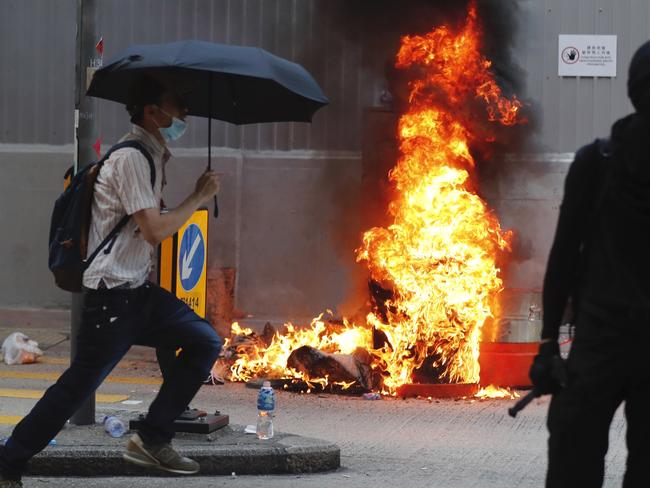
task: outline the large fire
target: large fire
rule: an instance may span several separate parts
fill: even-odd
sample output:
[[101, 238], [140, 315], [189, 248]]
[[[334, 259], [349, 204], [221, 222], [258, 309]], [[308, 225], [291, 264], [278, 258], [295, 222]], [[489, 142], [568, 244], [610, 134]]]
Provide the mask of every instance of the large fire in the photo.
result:
[[[480, 377], [478, 361], [481, 326], [492, 314], [492, 304], [502, 285], [496, 261], [499, 254], [509, 249], [510, 233], [502, 230], [496, 217], [477, 194], [473, 177], [475, 161], [469, 149], [472, 144], [489, 142], [495, 138], [485, 130], [491, 125], [520, 123], [520, 100], [504, 98], [490, 70], [491, 63], [480, 52], [480, 33], [475, 4], [470, 5], [465, 25], [456, 32], [446, 26], [439, 27], [424, 36], [403, 36], [395, 67], [414, 74], [409, 85], [409, 109], [400, 117], [398, 129], [401, 156], [389, 176], [397, 194], [387, 210], [393, 224], [384, 228], [373, 228], [364, 233], [362, 245], [356, 250], [357, 260], [367, 265], [372, 279], [391, 292], [391, 298], [384, 303], [383, 311], [368, 314], [365, 324], [351, 324], [346, 321], [333, 332], [322, 317], [315, 318], [310, 328], [299, 329], [288, 323], [285, 331], [274, 336], [268, 347], [239, 348], [230, 372], [231, 379], [242, 380], [258, 375], [300, 379], [309, 383], [327, 384], [329, 378], [308, 378], [305, 373], [287, 367], [287, 359], [294, 349], [306, 345], [332, 354], [347, 354], [360, 347], [369, 351], [373, 358], [372, 368], [381, 373], [383, 392], [393, 394], [400, 385], [412, 382], [414, 372], [425, 365], [438, 376], [431, 382], [479, 383]], [[377, 349], [373, 348], [373, 328], [386, 336], [384, 344]], [[474, 130], [478, 116], [489, 122], [481, 124], [481, 131]], [[233, 334], [251, 334], [234, 324]], [[481, 107], [481, 114], [467, 107]]]

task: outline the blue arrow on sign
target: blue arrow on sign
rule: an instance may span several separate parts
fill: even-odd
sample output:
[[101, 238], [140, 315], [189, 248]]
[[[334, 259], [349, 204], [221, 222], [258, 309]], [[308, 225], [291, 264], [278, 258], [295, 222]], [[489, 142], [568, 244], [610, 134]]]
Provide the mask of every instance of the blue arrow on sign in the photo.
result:
[[205, 257], [205, 249], [203, 236], [200, 227], [195, 224], [190, 224], [183, 234], [181, 241], [179, 259], [179, 271], [181, 279], [181, 285], [185, 291], [190, 291], [197, 285], [203, 269]]

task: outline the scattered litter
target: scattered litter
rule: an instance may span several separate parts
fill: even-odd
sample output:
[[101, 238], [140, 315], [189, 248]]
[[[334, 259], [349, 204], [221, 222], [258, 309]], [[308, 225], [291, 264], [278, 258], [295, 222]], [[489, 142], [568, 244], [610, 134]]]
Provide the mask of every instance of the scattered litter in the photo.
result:
[[330, 382], [340, 382], [352, 384], [358, 383], [361, 388], [370, 388], [371, 382], [371, 367], [372, 357], [364, 348], [358, 348], [350, 354], [328, 353], [310, 346], [303, 346], [293, 350], [287, 359], [286, 365], [311, 377], [319, 377], [328, 376]]
[[343, 474], [342, 476], [345, 478], [351, 478], [351, 476], [349, 475]]
[[43, 351], [38, 346], [37, 342], [28, 338], [25, 334], [18, 332], [14, 332], [6, 338], [1, 347], [1, 352], [5, 363], [9, 365], [22, 364], [27, 364], [36, 362], [37, 358], [43, 355]]
[[428, 467], [422, 467], [419, 469], [424, 470], [428, 470]]
[[217, 362], [208, 377], [204, 380], [203, 385], [223, 385], [225, 382], [223, 375], [218, 369], [224, 363]]
[[56, 439], [52, 439], [51, 441], [50, 439], [49, 445], [54, 446], [58, 445], [57, 444], [57, 443]]
[[143, 401], [139, 400], [127, 400], [120, 402], [125, 405], [137, 405], [143, 403]]
[[105, 432], [109, 434], [111, 437], [118, 438], [122, 437], [126, 432], [128, 430], [124, 422], [117, 417], [113, 415], [109, 415], [104, 417], [103, 423]]
[[245, 433], [250, 434], [257, 434], [256, 425], [247, 425], [244, 430]]
[[231, 477], [234, 478], [236, 477], [236, 472], [233, 471], [231, 474]]
[[372, 392], [370, 393], [365, 393], [362, 395], [363, 399], [368, 400], [379, 400], [381, 399], [381, 395], [378, 393]]

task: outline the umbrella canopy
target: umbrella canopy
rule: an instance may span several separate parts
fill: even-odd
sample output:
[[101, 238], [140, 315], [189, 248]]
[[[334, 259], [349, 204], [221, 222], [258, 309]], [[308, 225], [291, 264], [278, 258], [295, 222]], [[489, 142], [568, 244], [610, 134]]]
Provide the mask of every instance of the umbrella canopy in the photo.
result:
[[236, 124], [289, 121], [300, 121], [309, 122], [316, 111], [329, 102], [316, 82], [302, 66], [274, 55], [260, 48], [227, 45], [194, 40], [189, 40], [164, 44], [150, 45], [133, 45], [111, 59], [95, 73], [87, 93], [90, 96], [102, 98], [126, 104], [130, 87], [139, 76], [146, 73], [156, 78], [182, 95], [190, 115], [214, 118]]

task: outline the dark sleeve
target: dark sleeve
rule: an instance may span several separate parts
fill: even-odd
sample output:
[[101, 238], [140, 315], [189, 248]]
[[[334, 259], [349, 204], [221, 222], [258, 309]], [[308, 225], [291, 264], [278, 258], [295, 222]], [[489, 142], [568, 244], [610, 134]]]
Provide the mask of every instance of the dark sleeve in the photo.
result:
[[575, 284], [579, 265], [581, 248], [596, 192], [599, 156], [597, 144], [593, 143], [580, 149], [569, 169], [565, 182], [564, 194], [560, 209], [556, 231], [547, 266], [543, 287], [543, 322], [542, 339], [557, 339], [566, 304]]

